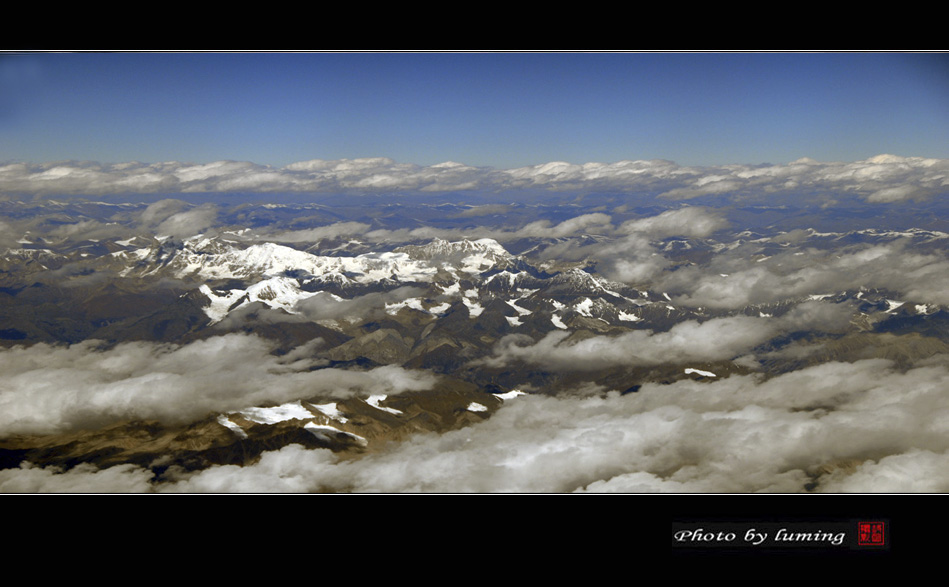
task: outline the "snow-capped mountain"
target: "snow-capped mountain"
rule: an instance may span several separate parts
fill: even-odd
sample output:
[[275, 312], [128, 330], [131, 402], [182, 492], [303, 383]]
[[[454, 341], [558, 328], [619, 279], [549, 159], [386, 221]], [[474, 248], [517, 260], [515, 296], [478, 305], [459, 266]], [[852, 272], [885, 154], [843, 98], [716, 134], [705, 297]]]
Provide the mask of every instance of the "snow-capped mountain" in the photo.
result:
[[246, 246], [218, 238], [194, 238], [185, 241], [181, 247], [169, 253], [159, 246], [123, 251], [117, 254], [128, 260], [144, 261], [129, 271], [126, 276], [146, 276], [161, 273], [181, 279], [200, 280], [231, 279], [248, 279], [284, 275], [289, 273], [326, 281], [335, 280], [365, 284], [388, 279], [401, 282], [430, 282], [441, 269], [463, 274], [476, 274], [511, 262], [513, 258], [499, 243], [490, 239], [450, 242], [437, 239], [428, 244], [404, 246], [390, 251], [368, 253], [355, 256], [320, 256], [279, 244], [267, 242]]
[[[443, 432], [484, 421], [519, 394], [633, 394], [648, 384], [720, 385], [734, 376], [770, 378], [828, 362], [891, 361], [899, 370], [949, 354], [949, 309], [942, 301], [946, 233], [935, 229], [790, 229], [763, 221], [747, 229], [688, 237], [677, 224], [661, 234], [649, 223], [623, 225], [616, 211], [611, 225], [601, 222], [604, 208], [559, 207], [539, 226], [523, 211], [521, 227], [494, 227], [478, 239], [465, 207], [389, 206], [382, 221], [347, 202], [344, 211], [273, 203], [221, 212], [229, 221], [199, 237], [163, 237], [139, 224], [119, 222], [130, 208], [92, 204], [51, 206], [46, 224], [35, 221], [1, 242], [0, 266], [0, 350], [9, 351], [3, 401], [28, 379], [43, 382], [46, 374], [19, 377], [34, 349], [48, 369], [73, 353], [78, 358], [55, 375], [78, 390], [94, 379], [88, 393], [122, 397], [126, 411], [84, 408], [66, 432], [0, 438], [0, 470], [29, 462], [54, 466], [135, 464], [161, 475], [170, 465], [192, 471], [222, 464], [248, 465], [265, 453], [292, 445], [333, 451], [352, 459], [422, 431]], [[193, 379], [198, 382], [176, 406], [184, 406], [207, 391], [211, 403], [190, 418], [146, 412]], [[446, 238], [418, 239], [414, 228], [441, 213]], [[596, 220], [598, 234], [567, 234], [565, 226], [576, 217]], [[425, 381], [418, 391], [387, 393], [387, 385]], [[125, 365], [138, 366], [128, 379], [114, 373]], [[302, 216], [326, 214], [295, 231]], [[654, 231], [630, 236], [629, 225]], [[369, 386], [352, 382], [371, 375]], [[249, 399], [232, 399], [239, 388]]]

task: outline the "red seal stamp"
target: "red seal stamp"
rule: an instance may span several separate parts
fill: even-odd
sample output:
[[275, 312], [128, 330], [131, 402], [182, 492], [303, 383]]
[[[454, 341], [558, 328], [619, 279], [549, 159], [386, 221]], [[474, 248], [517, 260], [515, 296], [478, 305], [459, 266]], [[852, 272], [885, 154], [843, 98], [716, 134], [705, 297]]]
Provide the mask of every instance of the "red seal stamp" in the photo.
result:
[[884, 522], [858, 522], [858, 545], [863, 546], [881, 546], [885, 545], [885, 526]]

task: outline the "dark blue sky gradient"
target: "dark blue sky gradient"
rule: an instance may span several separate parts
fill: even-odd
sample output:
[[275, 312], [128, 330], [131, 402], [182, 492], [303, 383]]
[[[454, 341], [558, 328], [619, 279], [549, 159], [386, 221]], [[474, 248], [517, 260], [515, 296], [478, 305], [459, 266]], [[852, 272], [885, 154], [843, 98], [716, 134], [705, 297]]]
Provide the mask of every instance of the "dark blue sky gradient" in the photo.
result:
[[507, 168], [559, 160], [577, 163], [631, 159], [667, 159], [689, 165], [785, 163], [804, 156], [824, 161], [855, 161], [881, 153], [949, 159], [949, 54], [813, 54], [461, 53], [229, 53], [36, 53], [0, 57], [0, 161], [92, 160], [106, 162], [178, 160], [199, 163], [228, 159], [283, 166], [294, 161], [382, 156], [425, 165], [451, 160], [473, 165]]

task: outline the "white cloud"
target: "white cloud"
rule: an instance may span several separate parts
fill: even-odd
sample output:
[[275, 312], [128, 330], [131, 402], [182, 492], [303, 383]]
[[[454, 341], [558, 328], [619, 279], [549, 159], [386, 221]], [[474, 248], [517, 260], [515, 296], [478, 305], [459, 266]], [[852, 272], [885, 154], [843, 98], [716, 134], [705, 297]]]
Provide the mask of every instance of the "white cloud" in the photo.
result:
[[516, 231], [517, 237], [533, 237], [558, 238], [593, 232], [612, 233], [611, 216], [603, 213], [592, 213], [578, 216], [564, 221], [554, 226], [548, 221], [544, 220], [533, 222]]
[[727, 228], [729, 224], [724, 218], [721, 212], [707, 208], [687, 206], [679, 209], [664, 212], [656, 216], [627, 221], [620, 226], [619, 233], [643, 233], [654, 238], [662, 238], [676, 236], [694, 238], [705, 238], [717, 231]]
[[176, 162], [146, 164], [137, 162], [107, 165], [91, 162], [66, 162], [39, 164], [11, 163], [0, 168], [0, 191], [34, 193], [70, 193], [81, 194], [135, 192], [224, 192], [234, 190], [254, 192], [306, 191], [397, 190], [444, 191], [476, 189], [492, 191], [523, 188], [641, 191], [658, 193], [662, 198], [686, 200], [709, 195], [733, 194], [737, 198], [769, 198], [783, 194], [797, 197], [802, 192], [854, 193], [871, 202], [888, 202], [925, 199], [946, 190], [949, 160], [882, 155], [864, 161], [825, 163], [803, 159], [785, 165], [755, 166], [737, 164], [712, 167], [684, 167], [665, 160], [578, 164], [555, 162], [507, 170], [474, 167], [454, 162], [425, 166], [396, 162], [387, 158], [376, 158], [304, 161], [278, 168], [248, 162], [218, 161], [200, 165]]
[[239, 409], [267, 402], [283, 402], [312, 397], [348, 397], [370, 391], [395, 394], [408, 390], [428, 388], [435, 381], [435, 375], [388, 366], [362, 372], [333, 369], [313, 369], [321, 364], [310, 352], [304, 358], [292, 352], [280, 357], [271, 354], [272, 343], [251, 335], [229, 334], [182, 345], [135, 342], [122, 343], [108, 350], [99, 349], [99, 341], [91, 340], [69, 346], [38, 345], [0, 350], [0, 434], [42, 434], [98, 426], [124, 419], [137, 418], [156, 419], [171, 423], [185, 423], [212, 413]]
[[708, 382], [683, 380], [667, 385], [647, 383], [635, 394], [591, 393], [555, 396], [531, 395], [504, 402], [489, 420], [441, 434], [422, 433], [355, 459], [341, 459], [329, 450], [306, 450], [296, 444], [263, 454], [258, 464], [247, 466], [218, 466], [194, 473], [169, 471], [170, 481], [161, 485], [145, 485], [149, 473], [127, 465], [95, 473], [91, 467], [78, 467], [67, 473], [29, 467], [0, 471], [0, 491], [84, 491], [289, 492], [336, 491], [367, 492], [567, 492], [574, 491], [677, 492], [800, 492], [947, 491], [949, 478], [945, 473], [949, 449], [949, 399], [944, 392], [949, 382], [945, 357], [937, 357], [902, 372], [883, 359], [843, 363], [829, 363], [770, 378], [754, 375], [727, 377]]
[[506, 403], [487, 421], [440, 435], [418, 435], [385, 451], [341, 462], [329, 452], [289, 447], [265, 455], [258, 467], [217, 467], [192, 475], [169, 490], [220, 491], [506, 492], [622, 491], [627, 492], [801, 492], [813, 486], [816, 491], [946, 490], [946, 425], [949, 403], [942, 390], [949, 381], [949, 372], [944, 366], [895, 371], [887, 361], [875, 360], [852, 363], [832, 363], [765, 380], [752, 376], [734, 376], [707, 384], [686, 380], [669, 385], [646, 384], [637, 394], [576, 397], [528, 396]]
[[344, 236], [362, 236], [370, 230], [371, 226], [365, 223], [348, 221], [350, 222], [339, 222], [324, 226], [314, 228], [281, 232], [272, 235], [266, 236], [266, 240], [273, 242], [316, 242], [323, 239], [329, 239]]
[[806, 302], [796, 306], [780, 318], [741, 316], [716, 318], [700, 322], [693, 320], [678, 323], [666, 332], [636, 330], [617, 335], [600, 335], [574, 340], [567, 331], [558, 330], [552, 331], [536, 342], [524, 335], [510, 335], [502, 339], [495, 348], [493, 356], [478, 360], [479, 364], [499, 367], [520, 361], [552, 371], [589, 372], [619, 366], [647, 366], [663, 364], [679, 364], [692, 361], [718, 361], [735, 359], [782, 333], [806, 330], [816, 332], [841, 332], [847, 328], [853, 311], [849, 304], [835, 304], [816, 302]]
[[867, 196], [866, 200], [870, 202], [896, 202], [910, 200], [927, 200], [931, 195], [930, 191], [918, 186], [908, 185], [901, 185], [882, 189], [874, 192]]
[[750, 265], [749, 260], [758, 250], [753, 246], [741, 247], [716, 256], [707, 266], [690, 266], [662, 276], [657, 286], [671, 293], [675, 302], [683, 305], [726, 309], [771, 302], [798, 297], [831, 293], [864, 287], [889, 289], [919, 303], [949, 304], [949, 259], [939, 252], [925, 253], [915, 251], [907, 240], [897, 240], [886, 244], [862, 244], [828, 250], [800, 247], [774, 254]]
[[903, 454], [887, 456], [878, 461], [868, 460], [861, 463], [853, 472], [837, 470], [828, 475], [822, 484], [822, 490], [831, 493], [949, 493], [949, 451], [935, 452], [928, 450], [912, 449]]
[[134, 465], [121, 465], [99, 470], [95, 465], [81, 464], [65, 472], [55, 467], [40, 468], [25, 462], [20, 468], [0, 470], [0, 493], [148, 493], [153, 491], [151, 472]]
[[521, 361], [555, 371], [593, 371], [616, 366], [642, 366], [689, 361], [709, 361], [728, 360], [747, 352], [774, 336], [779, 330], [779, 321], [763, 318], [739, 316], [713, 319], [704, 322], [688, 321], [677, 324], [667, 332], [654, 333], [647, 330], [636, 330], [613, 336], [595, 336], [572, 342], [567, 332], [554, 330], [536, 342], [518, 335], [506, 337], [497, 345], [494, 356], [481, 361], [492, 366], [501, 366]]
[[187, 238], [203, 232], [215, 224], [217, 217], [217, 209], [212, 205], [204, 205], [197, 208], [174, 214], [163, 221], [155, 228], [155, 234], [160, 235], [171, 236], [179, 238]]

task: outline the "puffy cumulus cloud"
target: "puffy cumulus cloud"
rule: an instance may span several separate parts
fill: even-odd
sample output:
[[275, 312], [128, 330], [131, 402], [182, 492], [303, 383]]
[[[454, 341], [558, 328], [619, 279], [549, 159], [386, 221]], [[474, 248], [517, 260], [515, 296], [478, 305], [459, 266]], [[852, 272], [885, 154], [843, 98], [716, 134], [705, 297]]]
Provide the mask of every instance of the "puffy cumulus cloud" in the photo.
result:
[[642, 233], [654, 238], [662, 238], [675, 236], [693, 238], [705, 238], [718, 231], [727, 228], [729, 224], [720, 211], [708, 208], [687, 206], [676, 210], [671, 210], [652, 217], [632, 220], [625, 222], [617, 230], [622, 233]]
[[0, 219], [0, 248], [19, 248], [20, 245], [19, 240], [24, 234], [26, 230], [22, 222], [18, 222], [11, 219]]
[[341, 459], [329, 450], [306, 450], [296, 444], [263, 454], [258, 464], [247, 466], [217, 466], [195, 473], [169, 471], [170, 482], [145, 486], [147, 472], [127, 465], [101, 471], [78, 467], [67, 473], [30, 467], [0, 471], [0, 490], [56, 490], [207, 492], [611, 492], [807, 492], [944, 491], [949, 487], [945, 473], [949, 449], [948, 357], [936, 357], [901, 372], [886, 360], [828, 363], [770, 378], [757, 375], [733, 376], [710, 382], [683, 380], [668, 385], [646, 384], [636, 393], [621, 395], [616, 392], [551, 396], [530, 395], [508, 400], [487, 420], [443, 434], [423, 433], [355, 459]]
[[610, 280], [632, 284], [646, 284], [651, 282], [654, 278], [671, 265], [668, 259], [653, 251], [651, 252], [647, 249], [639, 248], [635, 254], [631, 254], [620, 257], [615, 256], [603, 259], [599, 267], [599, 271]]
[[18, 241], [17, 233], [23, 234], [21, 230], [16, 229], [10, 224], [1, 220], [0, 221], [0, 249], [13, 248], [19, 248], [20, 244]]
[[283, 402], [301, 398], [322, 396], [344, 398], [359, 393], [390, 393], [429, 388], [434, 381], [434, 375], [389, 366], [363, 372], [328, 369], [310, 370], [322, 363], [311, 353], [289, 353], [279, 357], [272, 354], [272, 343], [248, 334], [229, 334], [183, 345], [131, 342], [103, 350], [95, 340], [67, 346], [38, 345], [0, 350], [0, 434], [47, 433], [97, 426], [122, 419], [143, 418], [175, 423], [192, 421], [213, 412], [236, 410], [268, 402]]
[[635, 161], [628, 160], [608, 164], [595, 162], [586, 163], [581, 165], [564, 162], [552, 162], [501, 171], [505, 180], [500, 187], [514, 187], [547, 188], [563, 190], [570, 189], [593, 189], [608, 190], [638, 188], [643, 189], [654, 189], [658, 186], [667, 187], [679, 183], [686, 177], [691, 177], [702, 173], [697, 169], [681, 167], [670, 161], [661, 160]]
[[[673, 294], [675, 303], [695, 307], [707, 307], [719, 309], [739, 308], [754, 303], [765, 303], [778, 300], [794, 294], [787, 290], [777, 288], [781, 280], [779, 276], [772, 274], [765, 266], [753, 266], [743, 270], [726, 273], [719, 273], [696, 267], [681, 268], [670, 276], [664, 277], [661, 288]], [[808, 291], [814, 288], [798, 288]]]
[[476, 167], [450, 161], [430, 166], [396, 162], [384, 157], [356, 159], [302, 161], [279, 168], [249, 162], [219, 161], [203, 164], [168, 162], [148, 164], [135, 162], [108, 165], [92, 162], [62, 162], [38, 164], [12, 163], [0, 167], [0, 191], [15, 193], [65, 193], [80, 194], [140, 192], [316, 192], [393, 190], [428, 191], [529, 189], [625, 191], [634, 190], [657, 194], [664, 199], [687, 200], [705, 196], [731, 195], [741, 199], [768, 198], [782, 194], [799, 197], [801, 193], [851, 192], [873, 203], [924, 199], [946, 191], [949, 160], [881, 155], [864, 161], [822, 163], [807, 158], [782, 165], [729, 165], [710, 167], [686, 167], [664, 160], [575, 163], [555, 162], [504, 170]]
[[[865, 244], [843, 247], [830, 251], [806, 247], [791, 249], [769, 256], [759, 255], [755, 246], [743, 246], [718, 255], [706, 266], [681, 267], [677, 271], [661, 275], [656, 286], [672, 294], [675, 302], [684, 305], [722, 309], [737, 308], [750, 304], [763, 304], [796, 297], [827, 294], [864, 287], [890, 290], [918, 303], [949, 304], [949, 259], [941, 252], [924, 253], [914, 250], [911, 240], [903, 239], [884, 244]], [[758, 260], [750, 264], [748, 259], [756, 255]]]
[[339, 222], [314, 228], [280, 232], [266, 236], [266, 240], [273, 242], [316, 242], [325, 239], [330, 239], [345, 236], [362, 236], [370, 231], [371, 225], [359, 222], [349, 221], [347, 222]]
[[294, 445], [265, 455], [255, 467], [221, 466], [187, 476], [166, 488], [175, 491], [271, 491], [442, 492], [754, 492], [946, 490], [948, 396], [942, 391], [949, 380], [945, 364], [896, 372], [888, 361], [874, 360], [851, 363], [831, 363], [764, 380], [756, 376], [734, 376], [710, 383], [685, 380], [670, 385], [646, 384], [635, 394], [606, 393], [595, 396], [521, 397], [508, 402], [487, 421], [442, 435], [424, 434], [357, 460], [341, 461], [328, 451], [308, 451]]
[[156, 226], [173, 215], [180, 213], [189, 208], [189, 204], [183, 200], [168, 198], [150, 204], [141, 212], [140, 221], [142, 225], [150, 227]]
[[826, 476], [820, 488], [825, 492], [834, 493], [949, 493], [949, 451], [935, 452], [928, 450], [911, 449], [904, 454], [888, 456], [876, 461], [870, 460], [862, 462], [853, 472], [837, 470]]
[[103, 223], [96, 220], [81, 220], [72, 223], [60, 224], [48, 230], [43, 231], [43, 237], [48, 240], [70, 240], [75, 241], [87, 239], [104, 239], [115, 238], [128, 235], [129, 229], [114, 223]]
[[151, 166], [139, 163], [125, 163], [114, 165], [104, 165], [99, 163], [70, 161], [64, 162], [37, 164], [16, 163], [0, 167], [0, 191], [35, 194], [56, 193], [79, 194], [112, 193], [147, 193], [166, 190], [176, 190], [179, 186], [179, 181], [160, 164]]
[[567, 241], [545, 248], [539, 255], [540, 259], [558, 261], [578, 261], [586, 259], [596, 260], [597, 272], [609, 280], [636, 285], [650, 284], [668, 268], [672, 266], [672, 262], [662, 254], [650, 239], [641, 234], [633, 234], [609, 242], [590, 244], [579, 243], [575, 241]]
[[880, 189], [868, 195], [865, 199], [870, 202], [896, 202], [909, 200], [922, 201], [929, 199], [932, 195], [931, 190], [912, 185], [903, 185], [893, 187]]
[[0, 493], [148, 493], [153, 491], [151, 471], [132, 465], [120, 465], [99, 470], [95, 465], [81, 464], [67, 471], [52, 467], [42, 468], [33, 466], [29, 463], [24, 463], [20, 468], [0, 470]]
[[247, 162], [225, 161], [218, 161], [207, 164], [182, 166], [173, 171], [173, 175], [185, 184], [189, 183], [196, 187], [202, 185], [200, 182], [220, 178], [236, 179], [250, 172], [261, 172], [263, 167]]
[[555, 182], [575, 181], [583, 178], [583, 167], [572, 163], [558, 161], [509, 170], [507, 173], [513, 178], [520, 180], [527, 180], [534, 184], [547, 184]]
[[788, 332], [813, 331], [827, 333], [842, 333], [848, 330], [852, 317], [856, 311], [855, 304], [847, 302], [837, 303], [831, 303], [820, 301], [806, 301], [796, 305], [786, 313], [776, 319], [780, 329]]
[[88, 191], [90, 186], [100, 186], [109, 184], [113, 177], [107, 169], [86, 163], [74, 163], [70, 164], [49, 164], [37, 168], [9, 166], [3, 169], [0, 176], [11, 181], [4, 181], [2, 185], [7, 191], [23, 191], [32, 193], [65, 192], [83, 193]]
[[477, 217], [500, 215], [506, 214], [513, 210], [513, 206], [505, 204], [487, 204], [483, 205], [473, 206], [469, 208], [455, 215], [455, 216], [460, 218]]
[[217, 208], [212, 205], [203, 205], [196, 208], [175, 214], [162, 221], [155, 229], [156, 235], [165, 235], [180, 238], [186, 238], [203, 232], [214, 225], [217, 219]]
[[500, 340], [491, 357], [478, 360], [478, 364], [500, 367], [520, 361], [554, 371], [584, 372], [619, 366], [651, 366], [665, 363], [676, 364], [692, 361], [710, 361], [731, 360], [745, 354], [779, 334], [802, 331], [838, 333], [846, 330], [853, 312], [851, 304], [828, 304], [814, 301], [799, 304], [781, 317], [761, 317], [739, 316], [712, 319], [701, 322], [693, 320], [679, 323], [666, 332], [636, 330], [617, 335], [600, 335], [574, 341], [569, 332], [559, 330], [550, 332], [537, 342], [525, 335], [510, 335]]
[[693, 186], [672, 189], [659, 195], [662, 198], [676, 200], [688, 200], [710, 195], [714, 195], [740, 191], [745, 187], [743, 182], [735, 180], [727, 180], [719, 176], [712, 176], [710, 177], [704, 177], [695, 182]]
[[742, 199], [783, 194], [830, 192], [842, 192], [853, 193], [870, 202], [890, 202], [927, 199], [932, 193], [945, 192], [949, 184], [945, 179], [949, 166], [949, 160], [889, 155], [879, 155], [863, 161], [824, 163], [805, 158], [783, 165], [768, 165], [756, 166], [736, 165], [702, 168], [700, 173], [686, 179], [683, 183], [660, 194], [663, 199], [686, 200], [708, 195], [731, 194]]
[[494, 170], [474, 167], [451, 161], [428, 166], [400, 163], [388, 158], [375, 158], [345, 159], [335, 161], [315, 160], [294, 163], [280, 170], [281, 175], [290, 175], [295, 183], [293, 190], [385, 190], [396, 189], [426, 191], [440, 191], [482, 189], [489, 189], [498, 182], [493, 178], [498, 174]]
[[482, 360], [485, 364], [496, 367], [521, 361], [555, 371], [594, 371], [619, 365], [642, 366], [689, 361], [709, 361], [728, 360], [745, 353], [776, 335], [780, 331], [781, 321], [743, 316], [710, 319], [704, 322], [688, 321], [677, 324], [667, 332], [656, 333], [648, 330], [637, 330], [614, 336], [595, 336], [577, 341], [572, 340], [568, 332], [558, 330], [549, 333], [536, 342], [524, 335], [511, 335], [501, 340], [495, 349], [493, 356]]
[[177, 238], [187, 238], [203, 232], [214, 225], [218, 216], [218, 210], [216, 206], [209, 204], [194, 207], [186, 202], [176, 199], [163, 199], [147, 206], [141, 213], [139, 222], [141, 226], [161, 236], [171, 236]]
[[[612, 234], [616, 231], [611, 222], [611, 216], [603, 213], [589, 213], [566, 219], [556, 224], [548, 220], [537, 220], [515, 228], [483, 226], [469, 227], [461, 229], [450, 229], [430, 226], [408, 229], [377, 229], [366, 232], [360, 236], [375, 242], [408, 242], [416, 240], [437, 238], [452, 241], [467, 239], [491, 239], [502, 242], [526, 238], [561, 238], [577, 236], [585, 234]], [[564, 248], [571, 249], [576, 245], [571, 243], [565, 243]], [[561, 251], [565, 255], [570, 255], [565, 249], [553, 249]], [[600, 249], [589, 249], [588, 253]]]
[[13, 164], [0, 167], [0, 190], [21, 193], [36, 193], [95, 194], [110, 193], [203, 192], [238, 190], [259, 191], [290, 190], [302, 189], [294, 175], [270, 167], [247, 162], [221, 161], [199, 165], [176, 162], [166, 162], [150, 164], [132, 162], [109, 165], [93, 162], [70, 162], [35, 164]]
[[653, 283], [667, 269], [672, 266], [672, 262], [656, 246], [655, 237], [639, 232], [634, 232], [613, 241], [585, 248], [589, 255], [597, 261], [598, 271], [611, 280], [637, 285]]
[[517, 237], [535, 237], [558, 238], [593, 232], [606, 233], [613, 233], [613, 228], [610, 215], [602, 213], [593, 213], [581, 215], [564, 221], [554, 226], [550, 221], [542, 220], [530, 223], [515, 232]]
[[301, 188], [301, 182], [296, 176], [268, 166], [249, 162], [233, 161], [217, 161], [205, 164], [172, 163], [163, 165], [161, 172], [167, 177], [166, 182], [172, 182], [177, 190], [184, 193], [199, 192], [256, 191], [260, 192], [281, 191], [295, 191]]
[[647, 284], [660, 276], [673, 263], [657, 249], [656, 241], [669, 237], [704, 238], [729, 226], [721, 212], [709, 208], [688, 206], [674, 210], [670, 210], [654, 216], [626, 221], [616, 229], [611, 223], [612, 219], [609, 215], [601, 213], [585, 214], [562, 222], [554, 227], [547, 221], [538, 221], [529, 224], [514, 233], [519, 237], [527, 236], [540, 237], [566, 237], [588, 234], [604, 235], [612, 239], [593, 244], [567, 241], [546, 247], [538, 256], [546, 260], [569, 261], [592, 259], [597, 262], [597, 271], [610, 280], [633, 284]]

